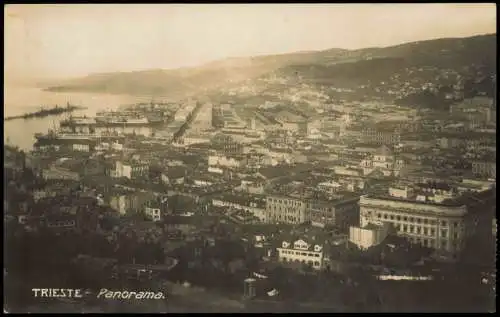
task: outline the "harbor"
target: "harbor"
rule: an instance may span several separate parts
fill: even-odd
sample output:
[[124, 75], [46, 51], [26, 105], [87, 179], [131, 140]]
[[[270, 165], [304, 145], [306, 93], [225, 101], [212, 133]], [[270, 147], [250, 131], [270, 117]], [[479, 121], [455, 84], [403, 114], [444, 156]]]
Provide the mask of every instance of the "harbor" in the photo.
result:
[[199, 112], [201, 105], [188, 101], [184, 103], [151, 103], [139, 103], [116, 110], [98, 111], [95, 116], [76, 116], [70, 115], [60, 119], [57, 125], [53, 122], [52, 127], [45, 133], [40, 132], [34, 133], [34, 150], [57, 149], [68, 147], [72, 150], [79, 149], [83, 151], [91, 151], [98, 148], [103, 144], [119, 142], [123, 143], [125, 137], [153, 138], [169, 143], [173, 142], [181, 137]]

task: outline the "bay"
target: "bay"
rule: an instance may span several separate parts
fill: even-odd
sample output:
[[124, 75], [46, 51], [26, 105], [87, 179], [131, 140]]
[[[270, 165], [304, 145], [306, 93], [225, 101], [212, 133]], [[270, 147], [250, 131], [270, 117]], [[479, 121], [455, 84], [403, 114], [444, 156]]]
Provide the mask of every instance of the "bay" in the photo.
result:
[[[90, 116], [94, 116], [98, 111], [107, 110], [116, 110], [121, 106], [130, 105], [139, 102], [150, 102], [152, 97], [146, 96], [116, 95], [108, 94], [84, 93], [60, 92], [48, 92], [38, 88], [23, 86], [4, 86], [4, 117], [19, 115], [40, 110], [41, 105], [48, 109], [56, 105], [65, 106], [68, 102], [74, 105], [86, 107], [86, 109], [73, 112], [72, 115], [79, 116], [85, 115]], [[49, 129], [53, 129], [58, 127], [61, 120], [68, 117], [68, 113], [65, 114], [40, 118], [20, 119], [4, 121], [4, 142], [11, 145], [17, 146], [22, 149], [28, 151], [32, 149], [35, 141], [34, 133], [47, 133]]]

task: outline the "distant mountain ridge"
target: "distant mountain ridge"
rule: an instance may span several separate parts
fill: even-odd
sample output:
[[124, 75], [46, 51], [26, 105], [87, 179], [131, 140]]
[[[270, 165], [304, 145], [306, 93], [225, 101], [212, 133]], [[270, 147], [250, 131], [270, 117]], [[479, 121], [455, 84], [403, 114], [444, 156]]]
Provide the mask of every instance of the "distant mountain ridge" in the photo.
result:
[[274, 72], [282, 76], [293, 76], [298, 73], [305, 78], [314, 79], [326, 82], [333, 80], [357, 83], [363, 80], [379, 80], [405, 67], [416, 66], [431, 66], [454, 69], [473, 64], [480, 64], [492, 73], [496, 73], [496, 33], [465, 38], [451, 38], [414, 42], [389, 47], [360, 49], [356, 50], [336, 49], [275, 55], [230, 58], [209, 63], [198, 67], [167, 70], [152, 70], [98, 74], [93, 74], [85, 77], [60, 82], [45, 89], [51, 91], [88, 92], [139, 95], [164, 95], [194, 93], [211, 90], [267, 75]]

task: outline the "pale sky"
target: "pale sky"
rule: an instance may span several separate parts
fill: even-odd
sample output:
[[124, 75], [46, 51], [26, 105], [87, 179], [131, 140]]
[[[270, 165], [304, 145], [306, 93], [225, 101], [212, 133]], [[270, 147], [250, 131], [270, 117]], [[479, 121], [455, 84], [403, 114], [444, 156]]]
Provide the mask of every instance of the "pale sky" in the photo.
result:
[[190, 4], [114, 4], [16, 5], [10, 4], [4, 8], [5, 60], [5, 75], [15, 77], [62, 77], [83, 76], [90, 73], [196, 66], [214, 60], [232, 57], [339, 48], [352, 49], [377, 46], [387, 46], [414, 41], [446, 37], [463, 37], [496, 32], [496, 8], [494, 4]]

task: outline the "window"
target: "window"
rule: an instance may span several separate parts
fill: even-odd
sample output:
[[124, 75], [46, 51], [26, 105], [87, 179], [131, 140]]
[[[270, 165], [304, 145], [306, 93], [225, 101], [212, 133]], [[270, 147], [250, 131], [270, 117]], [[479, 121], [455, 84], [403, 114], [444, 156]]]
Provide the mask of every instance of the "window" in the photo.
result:
[[427, 229], [429, 228], [424, 228], [424, 235], [428, 235], [429, 230]]
[[442, 238], [446, 238], [447, 236], [447, 230], [441, 230], [441, 236]]
[[407, 225], [403, 225], [403, 232], [406, 232], [408, 227]]
[[320, 265], [319, 261], [315, 261], [314, 264], [314, 266], [319, 266]]
[[416, 221], [419, 225], [421, 223], [421, 219], [419, 218], [417, 218]]
[[416, 229], [417, 234], [421, 234], [421, 227], [417, 226]]
[[376, 215], [378, 216], [376, 217], [381, 218], [381, 214], [380, 213]]
[[435, 235], [435, 229], [432, 229], [431, 227], [430, 232], [431, 232], [430, 235], [433, 236]]
[[384, 213], [383, 218], [383, 219], [387, 219], [388, 218], [386, 213], [385, 215]]
[[394, 220], [394, 216], [392, 215], [390, 215], [390, 220]]
[[401, 216], [397, 215], [399, 216], [396, 216], [396, 220], [399, 221], [401, 221]]
[[414, 222], [414, 218], [413, 217], [409, 217], [409, 221], [412, 222]]
[[426, 224], [428, 224], [428, 219], [423, 219], [423, 223]]
[[404, 216], [403, 219], [403, 221], [408, 221], [408, 217], [406, 216]]
[[445, 221], [441, 221], [441, 226], [447, 226], [447, 222]]
[[409, 232], [412, 233], [413, 233], [414, 229], [414, 226], [410, 225], [409, 228]]

